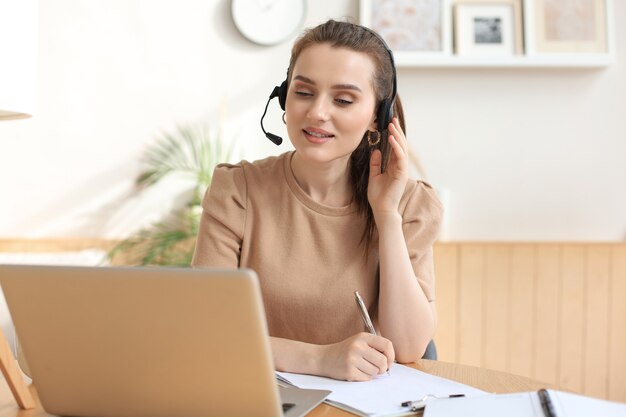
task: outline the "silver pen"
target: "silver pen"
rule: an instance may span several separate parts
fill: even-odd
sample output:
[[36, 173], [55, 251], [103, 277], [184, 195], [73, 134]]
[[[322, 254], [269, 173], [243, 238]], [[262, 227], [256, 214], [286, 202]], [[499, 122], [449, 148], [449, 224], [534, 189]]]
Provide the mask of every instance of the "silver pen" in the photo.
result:
[[[370, 317], [363, 300], [358, 291], [354, 291], [356, 302], [363, 321], [365, 326], [370, 334], [377, 335], [374, 327]], [[389, 375], [389, 370], [387, 370], [387, 374]]]
[[355, 299], [364, 324], [367, 329], [371, 334], [376, 335], [376, 332], [373, 325], [363, 300], [358, 291], [354, 291]]

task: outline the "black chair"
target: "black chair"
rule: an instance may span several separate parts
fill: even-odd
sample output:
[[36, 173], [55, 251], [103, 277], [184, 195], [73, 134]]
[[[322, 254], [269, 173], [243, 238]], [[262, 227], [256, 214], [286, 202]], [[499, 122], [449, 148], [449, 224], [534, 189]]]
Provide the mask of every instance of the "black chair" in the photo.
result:
[[434, 340], [431, 340], [427, 346], [427, 347], [421, 359], [437, 360], [437, 353], [436, 346]]

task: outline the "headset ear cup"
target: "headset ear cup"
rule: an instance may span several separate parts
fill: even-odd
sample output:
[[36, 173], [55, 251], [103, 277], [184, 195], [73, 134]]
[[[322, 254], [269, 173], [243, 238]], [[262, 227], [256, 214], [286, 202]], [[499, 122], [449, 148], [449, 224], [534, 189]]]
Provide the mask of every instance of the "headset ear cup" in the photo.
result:
[[285, 110], [287, 93], [288, 88], [287, 86], [287, 82], [286, 80], [281, 83], [281, 84], [279, 88], [278, 97], [279, 102], [280, 106], [283, 111]]
[[390, 101], [387, 99], [383, 99], [380, 104], [377, 114], [377, 119], [378, 131], [382, 132], [383, 130], [387, 128], [392, 118], [392, 110]]

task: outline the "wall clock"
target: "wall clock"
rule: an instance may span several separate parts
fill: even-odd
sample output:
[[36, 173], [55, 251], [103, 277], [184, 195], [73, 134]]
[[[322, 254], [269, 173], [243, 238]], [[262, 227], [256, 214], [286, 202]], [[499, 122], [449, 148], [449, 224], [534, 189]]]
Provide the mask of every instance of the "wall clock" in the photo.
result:
[[274, 45], [284, 41], [293, 35], [301, 26], [305, 16], [305, 0], [232, 0], [231, 11], [235, 25], [244, 37], [259, 45]]

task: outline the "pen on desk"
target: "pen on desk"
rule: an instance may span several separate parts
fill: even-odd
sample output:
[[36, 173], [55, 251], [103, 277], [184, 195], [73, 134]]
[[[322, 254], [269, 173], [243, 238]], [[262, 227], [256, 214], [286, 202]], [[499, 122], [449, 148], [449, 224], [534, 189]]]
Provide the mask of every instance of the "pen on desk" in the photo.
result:
[[419, 400], [410, 401], [406, 401], [401, 403], [401, 407], [410, 407], [410, 410], [414, 412], [424, 409], [426, 405], [427, 400], [431, 399], [439, 399], [452, 398], [465, 397], [465, 394], [453, 394], [443, 397], [428, 394]]
[[544, 413], [546, 417], [556, 417], [556, 413], [548, 392], [546, 389], [540, 389], [538, 392], [538, 396]]
[[[366, 308], [362, 298], [358, 292], [359, 291], [354, 291], [356, 302], [363, 321], [365, 326], [370, 334], [377, 335], [375, 330], [373, 324]], [[389, 375], [389, 370], [387, 370], [387, 374]]]

